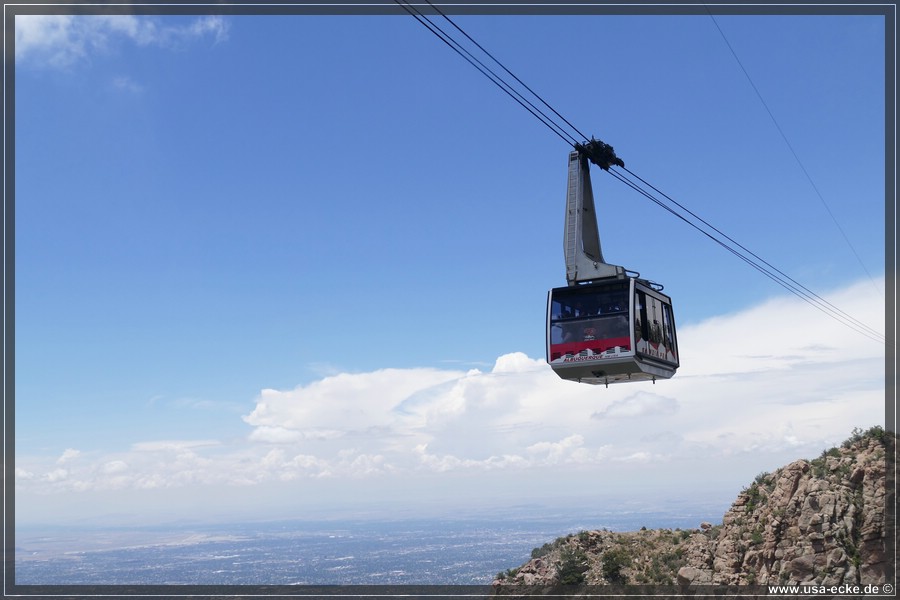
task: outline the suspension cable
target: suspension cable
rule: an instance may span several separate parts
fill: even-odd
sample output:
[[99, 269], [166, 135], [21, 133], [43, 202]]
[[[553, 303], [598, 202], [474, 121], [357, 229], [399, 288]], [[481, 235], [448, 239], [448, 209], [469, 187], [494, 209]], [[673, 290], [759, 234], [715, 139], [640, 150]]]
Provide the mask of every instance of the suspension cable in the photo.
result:
[[790, 289], [802, 297], [806, 298], [815, 303], [826, 305], [829, 311], [840, 315], [844, 318], [867, 330], [872, 334], [883, 338], [880, 333], [836, 307], [832, 304], [759, 256], [678, 202], [627, 168], [623, 167], [625, 171], [662, 196], [688, 214], [730, 242], [779, 275], [779, 280], [791, 283]]
[[588, 136], [583, 133], [557, 111], [538, 94], [520, 79], [496, 58], [463, 30], [435, 5], [429, 0], [425, 1], [433, 8], [446, 20], [461, 33], [479, 49], [490, 58], [529, 92], [535, 97], [580, 136], [582, 140], [587, 140]]
[[482, 62], [476, 58], [443, 30], [428, 19], [417, 9], [405, 0], [394, 0], [405, 10], [475, 68], [539, 120], [566, 143], [573, 146], [577, 141], [573, 136], [567, 133], [547, 115], [528, 100]]
[[707, 12], [719, 33], [756, 95], [804, 175], [823, 206], [875, 289], [880, 293], [883, 293], [876, 284], [871, 274], [862, 259], [828, 204], [778, 122], [753, 80], [720, 26], [712, 12], [706, 7]]
[[[877, 331], [841, 310], [797, 282], [753, 253], [686, 209], [687, 212], [752, 256], [756, 261], [697, 225], [684, 216], [620, 173], [610, 170], [610, 174], [679, 219], [683, 221], [773, 281], [830, 317], [874, 341], [885, 343], [885, 337]], [[675, 205], [682, 206], [667, 196]], [[645, 183], [640, 177], [634, 176]]]
[[[621, 173], [605, 169], [612, 176], [695, 229], [765, 276], [833, 319], [877, 342], [885, 342], [885, 337], [876, 330], [839, 309], [772, 265], [696, 214], [633, 172], [623, 166], [624, 171], [714, 232], [721, 238], [704, 229], [688, 218]], [[431, 21], [406, 0], [394, 0], [405, 10], [493, 83], [539, 120], [566, 143], [577, 150], [580, 144], [576, 138], [566, 131], [564, 127], [532, 103], [499, 75], [474, 56], [445, 31]], [[424, 0], [441, 16], [545, 106], [583, 139], [588, 138], [555, 109], [463, 30], [429, 0]]]

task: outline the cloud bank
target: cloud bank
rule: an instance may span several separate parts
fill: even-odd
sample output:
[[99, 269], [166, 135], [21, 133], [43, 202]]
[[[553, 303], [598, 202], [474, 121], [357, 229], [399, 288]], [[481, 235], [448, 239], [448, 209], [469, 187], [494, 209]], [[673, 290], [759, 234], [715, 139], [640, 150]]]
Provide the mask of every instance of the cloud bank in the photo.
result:
[[[853, 428], [884, 424], [884, 348], [820, 314], [798, 299], [779, 298], [741, 313], [718, 317], [678, 331], [683, 366], [671, 381], [593, 387], [560, 380], [542, 359], [515, 352], [499, 357], [489, 371], [424, 368], [333, 374], [288, 390], [263, 389], [242, 419], [248, 433], [240, 440], [216, 440], [198, 424], [196, 440], [136, 441], [131, 448], [112, 456], [87, 448], [67, 448], [51, 458], [17, 457], [17, 489], [27, 494], [92, 490], [163, 489], [190, 486], [254, 486], [331, 480], [343, 482], [363, 501], [374, 488], [453, 475], [481, 494], [491, 494], [492, 485], [526, 481], [536, 489], [552, 487], [552, 482], [576, 478], [586, 490], [629, 484], [670, 489], [672, 485], [699, 480], [749, 481], [761, 470], [771, 470], [799, 457], [811, 458], [847, 437]], [[873, 297], [868, 282], [836, 293], [828, 300], [883, 330], [883, 299]]]
[[68, 68], [97, 54], [109, 51], [114, 44], [124, 40], [140, 46], [154, 46], [170, 48], [177, 48], [196, 40], [210, 38], [215, 42], [225, 41], [228, 36], [228, 22], [220, 16], [209, 16], [194, 18], [179, 25], [165, 24], [159, 18], [128, 15], [16, 15], [15, 22], [16, 63], [24, 65], [35, 65], [53, 68]]

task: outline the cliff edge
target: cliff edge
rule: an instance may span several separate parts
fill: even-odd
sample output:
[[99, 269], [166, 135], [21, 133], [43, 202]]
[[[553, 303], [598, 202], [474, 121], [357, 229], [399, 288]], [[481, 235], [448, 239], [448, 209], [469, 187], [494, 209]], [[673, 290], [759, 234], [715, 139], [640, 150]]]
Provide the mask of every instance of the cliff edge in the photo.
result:
[[585, 531], [558, 539], [532, 551], [532, 559], [520, 567], [498, 574], [493, 583], [495, 587], [522, 585], [553, 585], [656, 584], [685, 586], [759, 584], [804, 585], [885, 584], [888, 570], [885, 541], [887, 499], [886, 473], [887, 455], [894, 457], [896, 437], [877, 426], [867, 431], [855, 430], [849, 439], [812, 460], [797, 460], [772, 473], [762, 473], [740, 493], [718, 526], [703, 522], [696, 530], [662, 529], [624, 533]]

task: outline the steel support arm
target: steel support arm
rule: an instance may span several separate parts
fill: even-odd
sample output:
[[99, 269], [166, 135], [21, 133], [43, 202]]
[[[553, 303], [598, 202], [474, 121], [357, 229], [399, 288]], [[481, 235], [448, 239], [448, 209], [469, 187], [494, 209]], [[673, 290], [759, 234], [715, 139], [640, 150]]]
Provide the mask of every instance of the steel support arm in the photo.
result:
[[605, 263], [602, 254], [589, 169], [588, 156], [582, 152], [576, 151], [569, 154], [568, 184], [564, 244], [567, 282], [571, 286], [598, 279], [612, 277], [625, 277], [624, 267]]

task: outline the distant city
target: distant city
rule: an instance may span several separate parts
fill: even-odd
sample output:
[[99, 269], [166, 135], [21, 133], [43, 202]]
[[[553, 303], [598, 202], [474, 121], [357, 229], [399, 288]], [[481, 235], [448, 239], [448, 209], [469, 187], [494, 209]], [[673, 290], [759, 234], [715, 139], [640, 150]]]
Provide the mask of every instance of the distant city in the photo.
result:
[[681, 513], [654, 512], [586, 515], [577, 517], [523, 515], [519, 517], [396, 520], [390, 521], [349, 520], [320, 522], [288, 521], [218, 525], [100, 529], [57, 528], [53, 529], [16, 528], [15, 583], [19, 585], [487, 585], [497, 573], [520, 565], [530, 558], [532, 549], [567, 534], [589, 529], [631, 531], [643, 527], [696, 528], [702, 520], [719, 520], [713, 514]]

